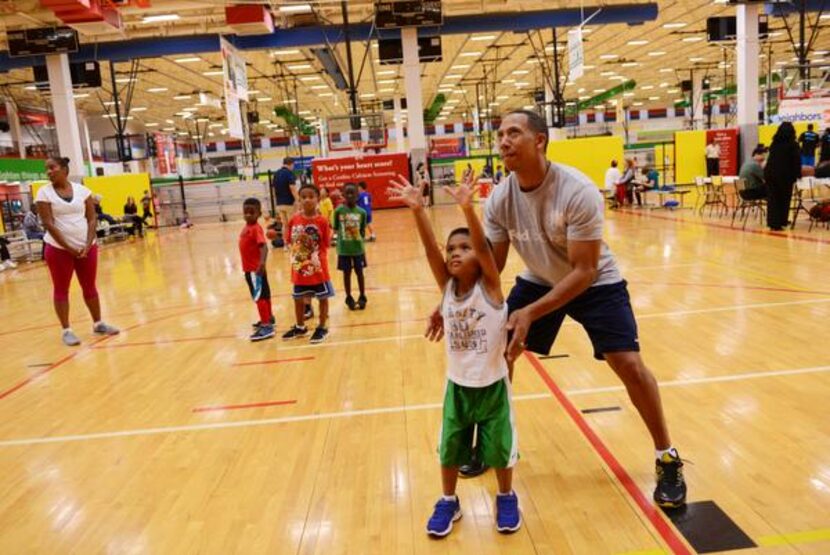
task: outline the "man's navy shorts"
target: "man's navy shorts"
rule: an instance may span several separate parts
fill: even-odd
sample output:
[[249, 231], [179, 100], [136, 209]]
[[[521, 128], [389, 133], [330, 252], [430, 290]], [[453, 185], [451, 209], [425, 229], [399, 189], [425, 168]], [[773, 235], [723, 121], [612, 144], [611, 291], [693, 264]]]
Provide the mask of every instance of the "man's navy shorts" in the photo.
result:
[[[593, 346], [595, 359], [604, 360], [604, 353], [631, 351], [639, 352], [639, 346], [636, 323], [625, 280], [616, 283], [591, 287], [564, 306], [533, 322], [525, 341], [527, 350], [544, 355], [549, 353], [564, 319], [566, 315], [580, 323], [588, 334]], [[507, 301], [510, 313], [534, 302], [549, 292], [552, 288], [517, 277], [516, 282], [509, 295]]]

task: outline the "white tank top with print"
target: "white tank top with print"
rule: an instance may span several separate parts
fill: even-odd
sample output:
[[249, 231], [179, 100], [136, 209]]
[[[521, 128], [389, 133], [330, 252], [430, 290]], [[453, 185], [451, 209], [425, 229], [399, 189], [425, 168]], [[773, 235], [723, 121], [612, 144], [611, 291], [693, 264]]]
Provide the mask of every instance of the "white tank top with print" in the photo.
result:
[[455, 296], [456, 282], [453, 278], [446, 286], [442, 302], [441, 311], [444, 321], [448, 379], [459, 385], [467, 387], [486, 387], [508, 375], [508, 370], [504, 355], [507, 339], [506, 327], [508, 312], [506, 303], [496, 304], [488, 298], [480, 281], [463, 297]]

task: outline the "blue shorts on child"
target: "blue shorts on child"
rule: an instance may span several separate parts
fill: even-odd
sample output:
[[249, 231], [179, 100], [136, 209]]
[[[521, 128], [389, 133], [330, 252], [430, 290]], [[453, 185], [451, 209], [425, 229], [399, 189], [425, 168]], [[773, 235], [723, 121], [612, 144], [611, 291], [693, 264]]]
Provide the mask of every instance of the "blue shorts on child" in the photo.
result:
[[367, 267], [367, 263], [365, 254], [361, 255], [338, 255], [337, 269], [340, 271], [348, 271], [361, 269]]
[[335, 296], [334, 286], [330, 280], [322, 283], [310, 285], [294, 285], [292, 295], [294, 299], [298, 299], [313, 296], [319, 299], [327, 299]]

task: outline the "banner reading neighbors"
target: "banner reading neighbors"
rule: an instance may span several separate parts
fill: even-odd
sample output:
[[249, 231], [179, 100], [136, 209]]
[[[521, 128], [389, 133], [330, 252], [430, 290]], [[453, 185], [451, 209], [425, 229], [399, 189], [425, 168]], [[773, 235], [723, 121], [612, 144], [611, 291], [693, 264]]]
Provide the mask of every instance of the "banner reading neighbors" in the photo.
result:
[[357, 183], [363, 181], [367, 183], [367, 190], [372, 196], [372, 202], [373, 208], [384, 208], [403, 207], [403, 203], [389, 200], [387, 191], [390, 180], [400, 175], [409, 178], [409, 167], [407, 154], [401, 153], [368, 155], [359, 158], [351, 157], [322, 159], [316, 158], [312, 161], [312, 174], [315, 185], [320, 188], [325, 187], [329, 189], [340, 188], [347, 182]]

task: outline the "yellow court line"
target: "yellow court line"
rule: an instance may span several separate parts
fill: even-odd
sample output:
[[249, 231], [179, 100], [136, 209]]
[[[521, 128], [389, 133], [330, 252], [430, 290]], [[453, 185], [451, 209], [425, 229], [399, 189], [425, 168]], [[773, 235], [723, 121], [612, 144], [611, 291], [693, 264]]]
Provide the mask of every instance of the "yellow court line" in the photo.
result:
[[769, 547], [776, 546], [813, 543], [825, 541], [830, 541], [830, 528], [776, 535], [772, 535], [760, 537], [757, 541], [760, 546]]

